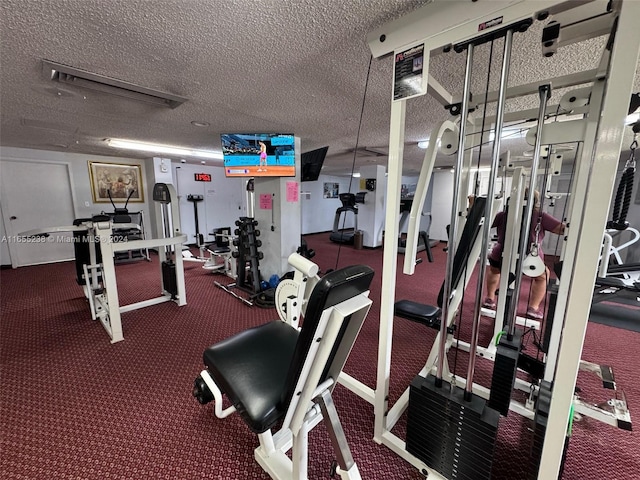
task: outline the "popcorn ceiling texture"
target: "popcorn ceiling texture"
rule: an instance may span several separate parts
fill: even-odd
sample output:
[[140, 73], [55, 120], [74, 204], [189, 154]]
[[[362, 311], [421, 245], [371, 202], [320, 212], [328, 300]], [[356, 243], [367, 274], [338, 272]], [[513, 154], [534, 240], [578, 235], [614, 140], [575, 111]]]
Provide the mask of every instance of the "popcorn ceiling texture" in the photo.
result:
[[[98, 0], [5, 0], [0, 7], [2, 34], [1, 64], [2, 145], [112, 155], [114, 151], [104, 145], [103, 138], [125, 138], [206, 149], [219, 149], [219, 133], [237, 131], [293, 132], [302, 138], [303, 151], [329, 144], [328, 170], [345, 173], [345, 165], [350, 166], [364, 96], [370, 53], [365, 37], [369, 31], [426, 4], [429, 0], [364, 0], [352, 1], [322, 0], [237, 0], [218, 2], [127, 0], [102, 1]], [[541, 58], [540, 36], [543, 24], [537, 21], [528, 33], [515, 35], [510, 86], [595, 67], [605, 39], [598, 39], [565, 48], [549, 59]], [[175, 110], [159, 108], [50, 82], [41, 68], [42, 58], [186, 97], [190, 100]], [[392, 69], [392, 58], [372, 60], [359, 146], [385, 148], [388, 143]], [[405, 168], [416, 171], [423, 157], [414, 144], [427, 136], [435, 123], [449, 117], [441, 105], [428, 95], [408, 103]], [[430, 73], [454, 95], [460, 95], [465, 55], [451, 53], [432, 58]], [[477, 48], [473, 86], [474, 92], [483, 93], [489, 46]], [[495, 42], [491, 88], [496, 88], [503, 42]], [[536, 107], [535, 97], [509, 101], [507, 110]], [[191, 126], [192, 119], [210, 123], [206, 129]], [[386, 156], [374, 160], [386, 163]]]

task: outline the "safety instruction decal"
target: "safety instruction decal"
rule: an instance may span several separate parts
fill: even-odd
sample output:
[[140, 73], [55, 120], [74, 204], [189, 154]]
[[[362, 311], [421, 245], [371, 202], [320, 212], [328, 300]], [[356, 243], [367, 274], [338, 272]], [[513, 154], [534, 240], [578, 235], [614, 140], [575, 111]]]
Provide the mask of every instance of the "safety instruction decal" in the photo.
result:
[[404, 51], [395, 53], [394, 68], [394, 84], [393, 99], [396, 100], [407, 98], [413, 96], [425, 94], [425, 88], [423, 75], [424, 67], [424, 44], [421, 44]]
[[299, 197], [298, 192], [298, 182], [293, 181], [289, 181], [287, 182], [286, 183], [286, 198], [287, 202], [298, 202]]
[[265, 210], [271, 210], [272, 208], [272, 195], [268, 193], [261, 193], [259, 197], [259, 201], [260, 209]]

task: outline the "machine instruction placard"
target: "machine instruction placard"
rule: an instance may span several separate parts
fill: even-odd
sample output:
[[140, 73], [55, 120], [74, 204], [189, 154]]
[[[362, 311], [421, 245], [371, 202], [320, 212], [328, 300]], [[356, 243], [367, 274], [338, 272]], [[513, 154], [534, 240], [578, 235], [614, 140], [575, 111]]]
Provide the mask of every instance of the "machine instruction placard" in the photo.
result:
[[261, 193], [259, 197], [259, 203], [260, 209], [265, 210], [271, 210], [272, 208], [272, 195], [268, 193]]
[[425, 93], [424, 77], [423, 73], [424, 69], [424, 43], [404, 51], [395, 53], [394, 68], [394, 79], [393, 100], [398, 100], [420, 95]]

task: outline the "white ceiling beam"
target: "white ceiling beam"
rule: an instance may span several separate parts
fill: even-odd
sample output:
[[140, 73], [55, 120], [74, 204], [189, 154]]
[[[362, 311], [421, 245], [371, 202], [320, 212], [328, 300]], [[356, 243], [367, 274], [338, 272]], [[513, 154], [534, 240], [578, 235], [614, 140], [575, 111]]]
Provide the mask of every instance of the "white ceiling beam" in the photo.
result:
[[[423, 42], [428, 45], [429, 51], [452, 44], [462, 43], [476, 37], [481, 33], [489, 33], [523, 19], [530, 17], [536, 17], [539, 12], [548, 12], [551, 16], [576, 7], [576, 1], [549, 0], [538, 0], [534, 2], [523, 0], [479, 0], [475, 2], [453, 2], [449, 0], [433, 0], [432, 2], [414, 11], [410, 14], [390, 22], [370, 32], [366, 38], [374, 58], [384, 56], [409, 46]], [[487, 22], [499, 19], [500, 23], [487, 27]], [[577, 0], [583, 3], [589, 3], [594, 0]], [[532, 4], [536, 5], [532, 13]], [[425, 31], [434, 33], [425, 35]]]
[[435, 99], [443, 105], [448, 105], [452, 103], [453, 97], [433, 76], [429, 74], [428, 79], [427, 92], [432, 95]]
[[[551, 83], [553, 89], [566, 88], [578, 85], [586, 84], [594, 82], [597, 78], [598, 74], [598, 69], [592, 69], [586, 71], [565, 75], [547, 80], [533, 82], [508, 88], [506, 95], [507, 99], [525, 96], [528, 95], [537, 94], [539, 86], [543, 83]], [[486, 95], [482, 94], [474, 96], [472, 104], [478, 105], [497, 101], [498, 91], [491, 91]], [[461, 98], [457, 97], [453, 103], [459, 103]]]

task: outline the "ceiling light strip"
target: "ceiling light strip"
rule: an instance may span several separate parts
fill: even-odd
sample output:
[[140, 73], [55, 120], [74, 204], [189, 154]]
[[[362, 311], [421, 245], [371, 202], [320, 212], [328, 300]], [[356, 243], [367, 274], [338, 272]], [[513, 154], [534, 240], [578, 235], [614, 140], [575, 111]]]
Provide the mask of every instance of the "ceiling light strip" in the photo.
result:
[[155, 144], [121, 139], [108, 139], [107, 143], [110, 147], [115, 148], [149, 152], [156, 153], [162, 153], [172, 155], [185, 156], [189, 156], [201, 158], [218, 159], [222, 159], [223, 157], [222, 153], [212, 151], [189, 149], [176, 146]]

